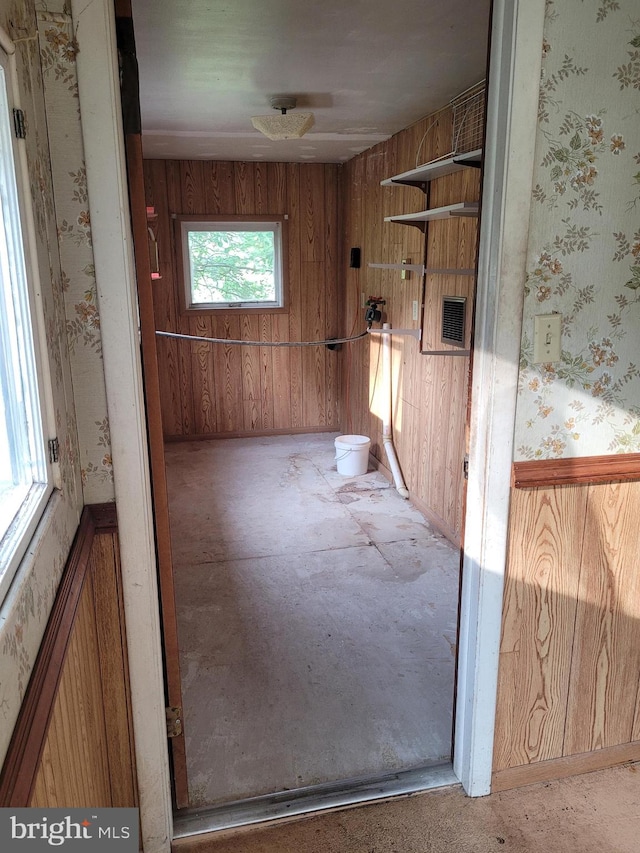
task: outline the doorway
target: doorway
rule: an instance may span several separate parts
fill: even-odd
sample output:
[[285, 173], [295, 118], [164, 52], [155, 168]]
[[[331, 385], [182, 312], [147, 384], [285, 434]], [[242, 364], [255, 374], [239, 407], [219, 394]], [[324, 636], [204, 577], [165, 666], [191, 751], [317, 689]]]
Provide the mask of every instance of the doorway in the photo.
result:
[[[469, 484], [472, 513], [467, 514], [465, 563], [459, 665], [455, 771], [470, 796], [484, 795], [490, 791], [491, 753], [504, 552], [512, 444], [509, 438], [514, 413], [522, 278], [520, 267], [527, 236], [527, 216], [534, 156], [533, 145], [544, 9], [543, 2], [516, 7], [495, 1], [493, 30], [488, 141], [488, 164], [485, 158], [485, 213], [481, 243], [479, 295]], [[83, 12], [83, 26], [77, 31], [82, 48], [79, 54], [80, 100], [93, 106], [82, 114], [90, 193], [101, 202], [92, 212], [97, 278], [109, 282], [109, 298], [101, 306], [105, 368], [110, 408], [114, 461], [120, 472], [116, 487], [122, 534], [122, 559], [132, 682], [132, 699], [137, 751], [144, 759], [138, 765], [142, 804], [141, 814], [145, 849], [168, 851], [172, 834], [160, 663], [158, 613], [154, 605], [156, 568], [149, 524], [150, 502], [139, 369], [138, 334], [134, 310], [123, 323], [122, 306], [135, 302], [133, 267], [122, 247], [131, 239], [127, 220], [121, 216], [125, 189], [120, 151], [114, 129], [120, 126], [114, 42], [109, 0], [86, 7], [72, 2], [74, 13]], [[501, 441], [491, 440], [499, 431]]]
[[[435, 287], [459, 300], [473, 301], [479, 186], [478, 170], [456, 164], [411, 191], [381, 188], [393, 173], [405, 172], [413, 160], [448, 162], [460, 140], [453, 108], [448, 105], [342, 167], [338, 164], [149, 159], [137, 165], [145, 171], [145, 207], [151, 254], [159, 259], [152, 271], [151, 310], [144, 313], [155, 325], [142, 334], [149, 360], [157, 359], [160, 413], [164, 441], [210, 443], [285, 434], [330, 433], [339, 426], [372, 436], [374, 457], [389, 469], [383, 412], [385, 393], [392, 395], [394, 436], [410, 495], [434, 526], [421, 522], [420, 542], [442, 532], [459, 547], [462, 529], [464, 440], [472, 312], [467, 312], [459, 347], [431, 343], [428, 353], [420, 347], [440, 300], [430, 299]], [[207, 807], [291, 789], [406, 771], [451, 759], [451, 732], [459, 575], [455, 548], [450, 555], [454, 581], [446, 600], [436, 606], [448, 628], [424, 643], [414, 682], [423, 711], [410, 710], [418, 725], [401, 724], [402, 711], [392, 703], [383, 726], [397, 731], [391, 743], [370, 734], [378, 745], [368, 752], [344, 745], [356, 737], [345, 736], [339, 756], [353, 755], [351, 762], [322, 770], [322, 752], [316, 740], [316, 767], [305, 757], [303, 773], [274, 772], [274, 762], [264, 761], [275, 779], [270, 783], [254, 770], [234, 787], [235, 763], [252, 765], [247, 753], [260, 753], [254, 738], [261, 725], [244, 708], [245, 730], [233, 701], [221, 712], [235, 722], [235, 734], [202, 734], [220, 725], [219, 714], [199, 715], [198, 710], [215, 706], [216, 684], [204, 687], [202, 655], [194, 670], [190, 668], [200, 651], [186, 641], [192, 620], [187, 575], [200, 573], [200, 590], [208, 588], [210, 607], [217, 596], [229, 599], [227, 588], [208, 586], [212, 575], [230, 574], [224, 560], [208, 559], [211, 544], [181, 555], [181, 542], [196, 545], [208, 523], [224, 543], [218, 520], [225, 512], [216, 495], [196, 499], [197, 508], [218, 503], [216, 514], [177, 524], [177, 506], [193, 505], [188, 488], [172, 494], [171, 465], [167, 466], [172, 560], [160, 577], [176, 594], [176, 634], [167, 644], [170, 669], [189, 674], [190, 701], [184, 689], [178, 708], [185, 725], [184, 740], [173, 742], [176, 780], [181, 777], [178, 807]], [[279, 216], [285, 224], [283, 305], [271, 310], [241, 307], [207, 310], [185, 304], [176, 223], [206, 217], [254, 217]], [[327, 347], [287, 349], [288, 345], [361, 333], [364, 322], [362, 303], [374, 301], [385, 309], [375, 318], [416, 332], [392, 343], [391, 392], [380, 377], [381, 339], [347, 344], [343, 351]], [[425, 206], [439, 210], [462, 206], [466, 216], [414, 228], [380, 221], [388, 214], [418, 211]], [[425, 714], [424, 661], [435, 660], [446, 676], [437, 690], [438, 708]], [[378, 672], [394, 668], [385, 661], [365, 674], [378, 680], [378, 694], [387, 705], [397, 672], [382, 685]], [[359, 244], [364, 262], [342, 271], [345, 246]], [[233, 687], [244, 686], [242, 659], [229, 666]], [[422, 617], [433, 607], [434, 589], [421, 590]], [[308, 734], [323, 716], [308, 713], [299, 727]], [[401, 521], [390, 538], [373, 544], [387, 547], [403, 540]], [[425, 261], [425, 246], [435, 245], [439, 262]], [[210, 769], [221, 765], [220, 755], [230, 768], [226, 779]], [[253, 520], [244, 517], [239, 526], [248, 540]], [[162, 459], [154, 469], [154, 483], [165, 475]], [[281, 540], [274, 552], [251, 557], [273, 557], [286, 551]], [[419, 560], [426, 576], [431, 561], [425, 552]], [[174, 452], [155, 447], [166, 463]], [[223, 747], [238, 740], [239, 754]], [[227, 614], [219, 614], [212, 624], [224, 625]], [[247, 346], [226, 345], [228, 339], [248, 342]], [[346, 505], [335, 495], [326, 502], [338, 504]], [[368, 615], [368, 624], [378, 624], [379, 617]], [[350, 547], [362, 547], [357, 533]], [[289, 737], [289, 752], [299, 752]], [[429, 743], [428, 730], [439, 731]], [[282, 341], [282, 350], [267, 347]], [[232, 476], [242, 482], [241, 468]], [[284, 756], [284, 742], [275, 752]], [[253, 706], [261, 694], [254, 689]]]
[[[445, 223], [439, 234], [381, 221], [384, 206], [425, 206], [422, 191], [403, 196], [379, 184], [392, 172], [403, 172], [418, 150], [429, 161], [451, 144], [451, 110], [445, 109], [342, 167], [333, 164], [267, 163], [150, 160], [145, 162], [145, 208], [158, 250], [160, 276], [153, 281], [152, 354], [158, 358], [159, 400], [165, 440], [160, 452], [168, 462], [168, 510], [173, 523], [171, 581], [177, 602], [177, 642], [173, 652], [182, 672], [186, 789], [180, 807], [213, 807], [238, 799], [386, 775], [450, 761], [463, 487], [464, 425], [469, 349], [422, 356], [418, 338], [425, 277], [417, 272], [405, 279], [392, 263], [382, 268], [379, 259], [412, 256], [417, 270], [428, 238], [452, 256], [437, 275], [443, 287], [459, 287], [457, 265], [467, 285], [474, 262], [477, 219]], [[216, 688], [200, 674], [209, 664], [215, 671], [218, 648], [200, 650], [189, 602], [212, 614], [219, 596], [227, 599], [230, 614], [239, 610], [230, 563], [239, 577], [244, 567], [237, 560], [294, 557], [324, 553], [328, 566], [336, 556], [350, 566], [351, 550], [373, 545], [392, 552], [414, 537], [413, 569], [423, 581], [414, 604], [423, 637], [411, 650], [416, 665], [398, 674], [391, 645], [386, 658], [352, 657], [342, 679], [378, 683], [378, 697], [369, 685], [362, 695], [388, 707], [385, 717], [375, 711], [368, 734], [375, 747], [357, 749], [358, 738], [349, 734], [349, 713], [341, 719], [345, 737], [332, 733], [341, 758], [330, 771], [323, 764], [327, 746], [307, 736], [323, 723], [322, 705], [310, 703], [299, 725], [300, 739], [281, 740], [277, 754], [293, 768], [298, 761], [304, 771], [274, 772], [271, 784], [253, 769], [231, 794], [218, 771], [230, 754], [250, 766], [262, 731], [279, 726], [276, 700], [271, 720], [255, 720], [243, 705], [247, 726], [235, 752], [223, 749], [235, 737], [227, 731], [217, 739], [212, 729], [224, 728], [219, 718], [230, 717], [240, 735], [237, 705], [216, 706]], [[265, 177], [277, 188], [268, 214], [284, 217], [287, 224], [288, 289], [285, 310], [278, 313], [240, 311], [187, 313], [181, 306], [173, 217], [250, 215]], [[401, 517], [408, 507], [380, 472], [375, 485], [347, 481], [332, 489], [333, 441], [338, 427], [371, 436], [373, 456], [382, 470], [390, 470], [385, 431], [385, 402], [391, 402], [394, 442], [414, 505], [412, 526]], [[303, 492], [282, 518], [260, 516], [260, 536], [253, 536], [254, 519], [240, 514], [262, 494], [268, 508], [282, 494], [269, 492], [274, 482], [284, 482], [286, 469], [296, 458], [295, 441], [310, 441], [313, 432], [324, 451], [305, 460], [321, 487], [322, 500], [305, 511], [309, 522], [329, 518], [305, 552], [286, 520], [300, 514], [311, 493]], [[479, 180], [476, 168], [461, 177], [455, 163], [451, 171], [438, 177], [436, 205], [478, 200]], [[248, 448], [260, 446], [267, 457], [287, 433], [292, 446], [268, 477], [253, 476]], [[385, 591], [373, 596], [381, 563], [370, 560], [369, 594], [372, 605], [366, 617], [376, 640], [384, 634]], [[448, 595], [437, 598], [427, 543], [436, 541], [449, 551]], [[340, 215], [344, 209], [354, 211], [342, 239], [362, 244], [363, 265], [341, 270]], [[381, 314], [370, 334], [363, 332], [362, 287], [378, 294]], [[248, 442], [226, 489], [217, 473], [237, 441]], [[195, 466], [193, 473], [204, 476], [204, 489], [190, 494], [190, 479], [181, 479], [187, 464], [209, 456], [220, 461]], [[390, 334], [388, 369], [379, 333], [382, 319], [410, 334]], [[357, 338], [341, 348], [290, 346], [348, 335]], [[237, 693], [243, 691], [245, 660], [240, 656], [228, 667]], [[412, 609], [399, 593], [402, 583], [393, 590], [394, 606], [405, 607], [405, 628], [411, 634]], [[400, 709], [402, 693], [393, 687], [399, 677], [413, 684], [414, 698]], [[226, 501], [238, 482], [248, 486], [230, 518]], [[192, 573], [208, 595], [182, 595]], [[224, 634], [225, 616], [217, 610], [207, 626]], [[340, 679], [323, 687], [340, 707]], [[376, 510], [377, 498], [391, 517], [377, 537], [375, 530], [385, 514]], [[336, 539], [335, 520], [352, 529], [347, 540]], [[303, 695], [311, 675], [297, 672], [296, 690]], [[236, 629], [241, 638], [251, 617], [243, 611]], [[271, 630], [288, 620], [275, 610]], [[361, 513], [366, 499], [370, 505], [369, 520], [354, 517]], [[295, 681], [297, 662], [293, 662], [284, 683]], [[218, 570], [226, 574], [226, 586], [215, 587]], [[396, 554], [396, 575], [401, 577], [403, 553]], [[242, 602], [253, 601], [260, 614], [259, 596], [248, 594]], [[427, 628], [440, 617], [446, 630]], [[316, 622], [312, 599], [306, 623]], [[391, 499], [406, 508], [390, 512]], [[340, 590], [339, 564], [332, 586]], [[269, 655], [264, 653], [262, 671], [269, 669]], [[254, 689], [253, 704], [260, 703], [260, 690]], [[158, 329], [177, 337], [155, 337]]]

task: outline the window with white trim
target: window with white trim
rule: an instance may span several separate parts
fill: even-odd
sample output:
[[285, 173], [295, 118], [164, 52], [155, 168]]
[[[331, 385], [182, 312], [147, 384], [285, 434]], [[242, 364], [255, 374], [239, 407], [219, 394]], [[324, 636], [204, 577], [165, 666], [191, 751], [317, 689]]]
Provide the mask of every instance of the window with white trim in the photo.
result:
[[30, 292], [25, 253], [25, 243], [16, 166], [22, 162], [14, 132], [13, 90], [15, 79], [15, 69], [10, 57], [0, 48], [0, 601], [4, 598], [37, 525], [53, 487], [47, 453], [43, 414], [44, 410], [39, 365], [39, 354], [35, 332], [37, 327], [34, 295]]
[[178, 216], [178, 236], [182, 261], [183, 295], [183, 308], [188, 311], [231, 309], [279, 310], [285, 306], [285, 293], [283, 267], [283, 220], [266, 217], [203, 218]]

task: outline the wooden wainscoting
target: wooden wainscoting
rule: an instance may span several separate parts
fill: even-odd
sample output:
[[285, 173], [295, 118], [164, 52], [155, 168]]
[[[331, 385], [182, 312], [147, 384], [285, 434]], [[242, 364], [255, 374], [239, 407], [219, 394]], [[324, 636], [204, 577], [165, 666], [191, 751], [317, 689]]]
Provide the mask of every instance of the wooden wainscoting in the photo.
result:
[[[504, 598], [492, 790], [498, 790], [640, 758], [640, 573], [638, 569], [638, 519], [640, 515], [640, 481], [630, 479], [637, 464], [636, 454], [629, 457], [629, 472], [616, 470], [612, 475], [626, 481], [602, 483], [603, 467], [601, 457], [593, 458], [591, 472], [596, 482], [585, 482], [590, 463], [583, 459], [576, 469], [575, 460], [549, 462], [549, 479], [561, 478], [567, 484], [512, 489], [507, 570]], [[519, 481], [546, 476], [538, 462], [534, 471], [521, 470], [528, 463], [520, 463]], [[615, 457], [618, 469], [625, 457]], [[572, 465], [576, 482], [570, 480]]]
[[[211, 337], [270, 341], [321, 340], [338, 336], [342, 330], [338, 256], [339, 222], [338, 185], [340, 166], [335, 164], [265, 163], [149, 160], [145, 162], [146, 202], [156, 210], [157, 219], [150, 223], [158, 242], [161, 278], [153, 282], [155, 319], [159, 330]], [[167, 439], [268, 434], [338, 428], [338, 353], [323, 347], [283, 348], [224, 346], [162, 338], [157, 342], [164, 435]], [[287, 215], [289, 310], [285, 313], [227, 311], [187, 316], [180, 312], [172, 214], [217, 215]]]
[[115, 504], [85, 507], [80, 524], [0, 777], [0, 807], [136, 807], [138, 801], [136, 779]]

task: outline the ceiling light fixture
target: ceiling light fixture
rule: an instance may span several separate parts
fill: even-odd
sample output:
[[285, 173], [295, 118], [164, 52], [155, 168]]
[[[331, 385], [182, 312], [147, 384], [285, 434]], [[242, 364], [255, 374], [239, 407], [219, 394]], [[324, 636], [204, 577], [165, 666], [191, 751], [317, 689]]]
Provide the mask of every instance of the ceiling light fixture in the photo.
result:
[[314, 117], [312, 113], [299, 113], [289, 114], [288, 110], [294, 109], [296, 105], [296, 97], [271, 97], [271, 103], [272, 109], [281, 111], [279, 115], [254, 116], [251, 120], [254, 127], [270, 139], [275, 140], [298, 138], [302, 137], [314, 125]]

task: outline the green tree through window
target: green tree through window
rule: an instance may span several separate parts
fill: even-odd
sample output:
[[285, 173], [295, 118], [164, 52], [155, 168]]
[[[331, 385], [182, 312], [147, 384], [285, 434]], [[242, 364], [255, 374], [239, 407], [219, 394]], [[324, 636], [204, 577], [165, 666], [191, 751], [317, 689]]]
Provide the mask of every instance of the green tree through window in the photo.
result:
[[280, 222], [219, 222], [183, 222], [183, 251], [185, 255], [185, 264], [187, 307], [198, 308], [232, 307], [236, 305], [278, 307], [282, 306]]

